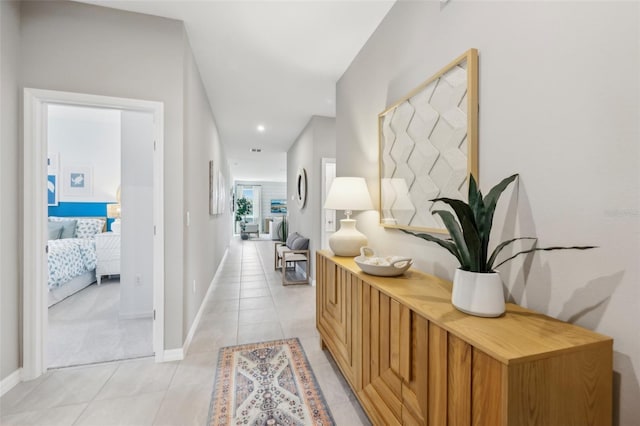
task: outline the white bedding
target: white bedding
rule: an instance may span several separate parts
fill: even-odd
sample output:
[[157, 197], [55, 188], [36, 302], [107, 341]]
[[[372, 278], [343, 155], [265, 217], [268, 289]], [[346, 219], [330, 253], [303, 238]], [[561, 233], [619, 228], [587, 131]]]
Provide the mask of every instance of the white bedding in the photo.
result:
[[48, 268], [49, 272], [48, 287], [51, 290], [55, 289], [67, 282], [90, 271], [95, 270], [96, 266], [96, 261], [95, 242], [94, 238], [66, 238], [68, 239], [48, 240]]

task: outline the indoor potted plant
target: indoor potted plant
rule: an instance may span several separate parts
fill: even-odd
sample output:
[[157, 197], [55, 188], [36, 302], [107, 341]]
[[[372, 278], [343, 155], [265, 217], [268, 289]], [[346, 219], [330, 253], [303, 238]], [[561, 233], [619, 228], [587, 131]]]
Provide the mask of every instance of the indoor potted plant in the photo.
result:
[[457, 309], [472, 315], [490, 317], [500, 316], [505, 311], [505, 302], [502, 282], [496, 270], [501, 265], [522, 254], [543, 250], [547, 251], [569, 249], [589, 249], [595, 246], [551, 247], [541, 248], [535, 247], [517, 252], [504, 260], [497, 262], [498, 255], [506, 247], [518, 240], [535, 240], [535, 237], [518, 237], [502, 242], [489, 254], [489, 243], [494, 213], [499, 197], [509, 184], [519, 176], [515, 174], [504, 179], [490, 190], [484, 198], [472, 174], [470, 175], [469, 184], [468, 202], [449, 198], [438, 198], [430, 200], [443, 202], [450, 206], [453, 211], [437, 210], [432, 213], [441, 217], [450, 235], [450, 239], [443, 239], [424, 233], [404, 232], [437, 244], [449, 251], [460, 263], [453, 280], [452, 303]]
[[252, 212], [252, 202], [248, 198], [242, 197], [243, 198], [238, 198], [236, 202], [237, 206], [235, 218], [236, 222], [240, 222], [241, 238], [243, 240], [247, 240], [249, 237], [248, 233], [246, 233], [246, 215], [251, 214]]

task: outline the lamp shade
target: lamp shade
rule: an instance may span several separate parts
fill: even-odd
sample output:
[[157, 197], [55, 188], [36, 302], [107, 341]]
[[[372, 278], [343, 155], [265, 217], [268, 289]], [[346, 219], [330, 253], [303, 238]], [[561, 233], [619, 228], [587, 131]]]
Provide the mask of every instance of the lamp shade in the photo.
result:
[[373, 207], [365, 179], [361, 177], [336, 177], [333, 181], [323, 208], [337, 210], [371, 210]]
[[121, 205], [119, 204], [108, 204], [107, 207], [107, 217], [110, 218], [120, 218], [121, 214]]
[[328, 209], [345, 210], [347, 218], [340, 220], [341, 225], [340, 229], [329, 237], [329, 246], [336, 256], [355, 256], [359, 254], [360, 248], [367, 245], [367, 240], [366, 236], [356, 229], [356, 221], [350, 218], [352, 210], [369, 210], [373, 208], [369, 192], [364, 178], [360, 177], [336, 177], [333, 182], [330, 189], [325, 202], [324, 208]]

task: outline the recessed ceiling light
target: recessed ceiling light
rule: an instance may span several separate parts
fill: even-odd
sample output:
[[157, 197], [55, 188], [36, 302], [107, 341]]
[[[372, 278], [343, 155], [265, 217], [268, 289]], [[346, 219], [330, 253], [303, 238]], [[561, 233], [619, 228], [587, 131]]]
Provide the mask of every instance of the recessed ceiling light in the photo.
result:
[[257, 126], [257, 131], [260, 132], [264, 132], [265, 130], [265, 126], [260, 124], [260, 125]]
[[250, 152], [254, 152], [259, 153], [261, 152], [261, 149], [259, 148], [252, 148], [251, 147]]

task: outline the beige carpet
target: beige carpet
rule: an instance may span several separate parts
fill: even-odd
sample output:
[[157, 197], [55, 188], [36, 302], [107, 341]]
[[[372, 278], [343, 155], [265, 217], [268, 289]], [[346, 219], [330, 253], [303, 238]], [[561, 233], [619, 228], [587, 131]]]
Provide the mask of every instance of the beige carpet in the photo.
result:
[[54, 368], [141, 357], [153, 355], [152, 318], [126, 320], [119, 319], [120, 285], [119, 278], [104, 280], [100, 286], [93, 284], [48, 309], [49, 325], [47, 336], [47, 359], [49, 368]]

